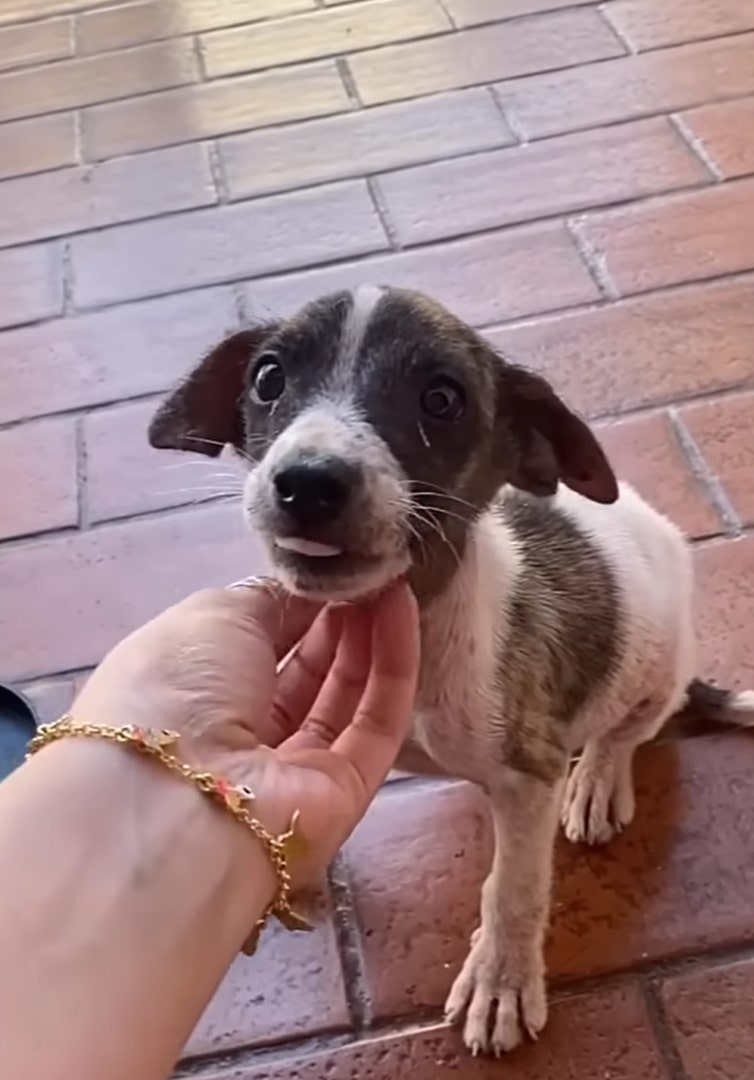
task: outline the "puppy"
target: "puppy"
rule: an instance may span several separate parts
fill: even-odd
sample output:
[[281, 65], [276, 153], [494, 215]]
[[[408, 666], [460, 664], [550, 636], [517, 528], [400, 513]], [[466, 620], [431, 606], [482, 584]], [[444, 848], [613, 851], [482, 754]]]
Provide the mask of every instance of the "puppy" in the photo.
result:
[[[548, 919], [553, 844], [559, 818], [570, 841], [605, 842], [635, 814], [631, 764], [637, 745], [652, 738], [672, 714], [700, 706], [721, 722], [754, 722], [754, 692], [734, 695], [694, 681], [691, 558], [680, 532], [616, 479], [594, 435], [539, 376], [506, 363], [473, 330], [421, 294], [390, 288], [363, 287], [318, 299], [292, 318], [247, 329], [222, 340], [164, 403], [150, 426], [152, 446], [216, 454], [229, 443], [250, 463], [242, 507], [249, 523], [265, 539], [277, 574], [290, 591], [327, 600], [354, 600], [407, 573], [421, 605], [423, 659], [414, 727], [399, 765], [413, 771], [451, 774], [478, 783], [489, 795], [495, 838], [494, 861], [481, 895], [481, 920], [462, 970], [450, 992], [445, 1011], [452, 1022], [465, 1016], [464, 1039], [471, 1052], [505, 1052], [544, 1027], [547, 1013], [542, 946]], [[582, 755], [568, 777], [569, 762], [578, 750]]]

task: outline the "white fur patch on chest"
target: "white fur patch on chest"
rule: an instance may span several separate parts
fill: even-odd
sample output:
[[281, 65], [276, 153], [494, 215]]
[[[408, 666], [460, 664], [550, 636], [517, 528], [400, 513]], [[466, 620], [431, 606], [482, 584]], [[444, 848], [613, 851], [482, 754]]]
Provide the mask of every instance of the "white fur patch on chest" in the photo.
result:
[[479, 773], [485, 750], [490, 715], [496, 710], [496, 670], [507, 633], [508, 604], [520, 566], [520, 554], [508, 529], [491, 513], [487, 513], [473, 528], [461, 565], [448, 590], [429, 605], [422, 618], [422, 667], [413, 741], [449, 772], [470, 778]]

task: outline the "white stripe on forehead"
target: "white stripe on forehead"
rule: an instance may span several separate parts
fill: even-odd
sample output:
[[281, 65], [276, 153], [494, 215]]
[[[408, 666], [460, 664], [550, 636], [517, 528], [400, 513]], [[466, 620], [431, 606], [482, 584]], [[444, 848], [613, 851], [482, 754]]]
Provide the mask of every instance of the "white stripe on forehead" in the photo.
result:
[[338, 355], [338, 364], [345, 368], [350, 365], [357, 356], [364, 338], [367, 327], [384, 294], [384, 290], [376, 286], [368, 285], [361, 285], [352, 292], [352, 304], [343, 325]]

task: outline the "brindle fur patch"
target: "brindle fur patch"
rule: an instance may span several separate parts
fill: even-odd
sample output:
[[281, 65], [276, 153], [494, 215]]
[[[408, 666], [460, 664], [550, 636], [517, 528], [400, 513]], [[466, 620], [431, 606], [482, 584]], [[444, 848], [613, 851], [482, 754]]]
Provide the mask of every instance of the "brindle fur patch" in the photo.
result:
[[620, 591], [613, 572], [587, 534], [549, 500], [541, 500], [508, 488], [493, 507], [514, 534], [521, 552], [522, 564], [510, 604], [507, 635], [498, 680], [506, 705], [504, 754], [507, 765], [552, 782], [563, 773], [567, 757], [565, 728], [617, 668], [622, 650]]

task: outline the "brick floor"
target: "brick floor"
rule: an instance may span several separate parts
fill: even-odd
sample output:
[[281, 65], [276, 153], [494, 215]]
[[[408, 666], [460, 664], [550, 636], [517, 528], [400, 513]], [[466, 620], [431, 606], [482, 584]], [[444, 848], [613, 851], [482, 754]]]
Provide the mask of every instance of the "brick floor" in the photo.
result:
[[[692, 537], [699, 577], [700, 671], [741, 685], [754, 682], [754, 138], [754, 6], [746, 0], [64, 0], [3, 0], [0, 11], [0, 677], [22, 683], [47, 718], [63, 710], [109, 643], [164, 604], [197, 586], [234, 579], [263, 560], [227, 499], [233, 476], [150, 452], [143, 431], [155, 399], [211, 341], [246, 318], [290, 309], [318, 292], [371, 280], [417, 285], [447, 303], [514, 359], [545, 373], [597, 426], [616, 467]], [[483, 798], [463, 784], [406, 780], [388, 786], [310, 902], [318, 929], [304, 941], [272, 933], [254, 960], [238, 960], [187, 1046], [191, 1072], [204, 1080], [391, 1080], [406, 1068], [420, 1080], [442, 1077], [599, 1080], [745, 1080], [754, 1062], [749, 996], [754, 988], [754, 859], [750, 823], [754, 794], [754, 743], [737, 735], [647, 747], [638, 762], [638, 821], [605, 852], [559, 848], [549, 957], [555, 997], [551, 1027], [505, 1064], [470, 1060], [439, 1020], [442, 1000], [467, 944], [490, 847]]]

